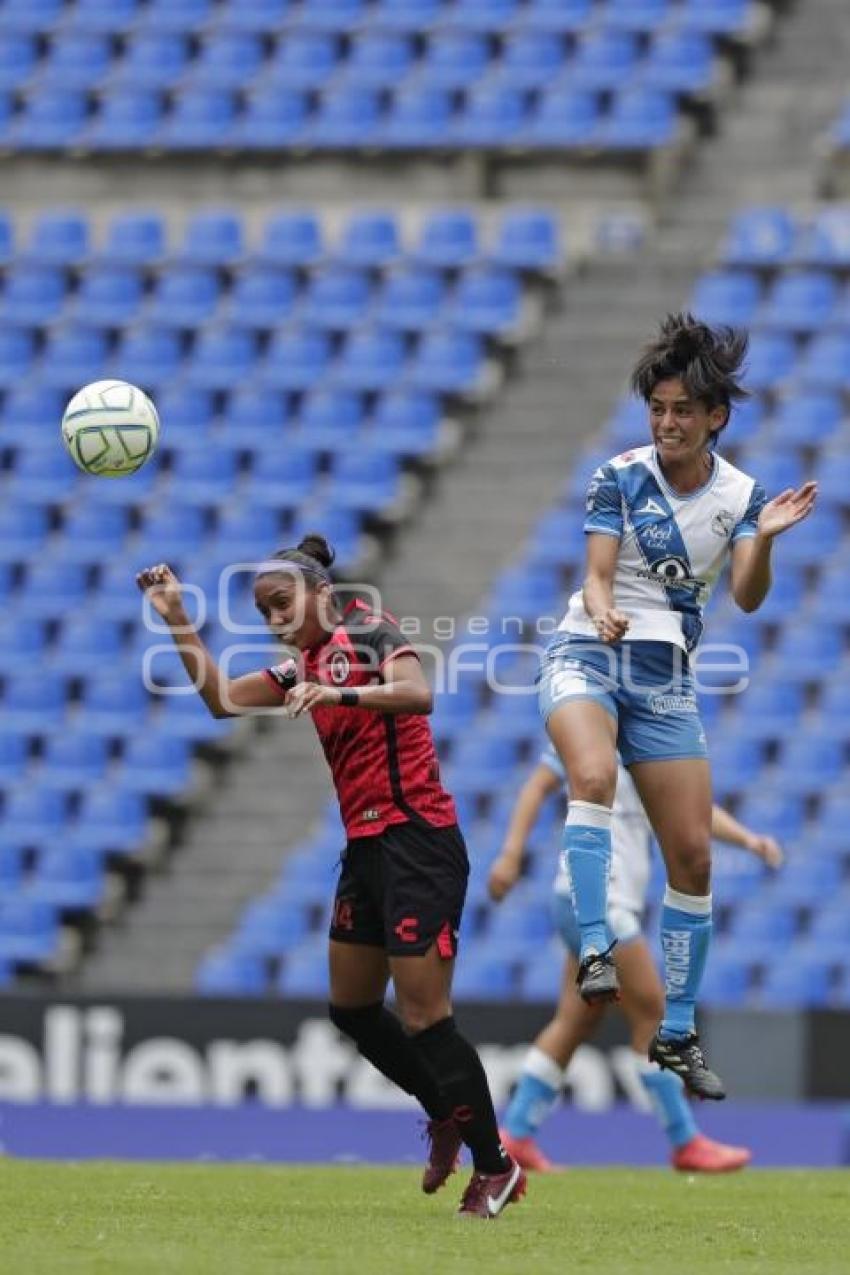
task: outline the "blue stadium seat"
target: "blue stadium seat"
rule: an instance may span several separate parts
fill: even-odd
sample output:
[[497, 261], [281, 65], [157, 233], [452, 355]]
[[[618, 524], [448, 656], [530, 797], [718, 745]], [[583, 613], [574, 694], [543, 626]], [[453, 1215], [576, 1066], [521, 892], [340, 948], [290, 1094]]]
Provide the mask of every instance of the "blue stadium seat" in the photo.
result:
[[236, 387], [230, 395], [225, 409], [221, 436], [226, 441], [236, 445], [241, 439], [248, 446], [260, 446], [266, 438], [279, 441], [294, 419], [294, 409], [292, 399], [285, 394], [254, 386]]
[[563, 70], [566, 57], [566, 42], [555, 33], [531, 31], [508, 35], [504, 42], [500, 59], [494, 64], [488, 80], [505, 87], [534, 92], [541, 91]]
[[123, 327], [135, 317], [142, 302], [143, 286], [141, 275], [136, 269], [124, 266], [104, 265], [93, 265], [85, 271], [71, 305], [71, 314], [76, 322], [97, 327]]
[[578, 565], [584, 554], [583, 532], [584, 510], [555, 506], [545, 513], [532, 531], [528, 544], [529, 557], [539, 566], [561, 566]]
[[166, 233], [164, 220], [160, 212], [140, 210], [118, 214], [110, 221], [105, 242], [100, 254], [100, 260], [115, 265], [138, 266], [151, 266], [165, 255]]
[[362, 448], [343, 452], [335, 458], [331, 481], [326, 493], [327, 498], [341, 509], [364, 513], [377, 512], [390, 506], [399, 498], [399, 468], [397, 459], [389, 452]]
[[259, 506], [252, 502], [248, 502], [219, 511], [214, 538], [206, 543], [214, 554], [216, 544], [232, 553], [232, 559], [235, 563], [243, 558], [249, 561], [263, 559], [278, 542], [280, 535], [280, 525], [277, 511], [273, 508]]
[[782, 843], [792, 842], [799, 837], [805, 817], [805, 805], [800, 797], [762, 788], [746, 795], [737, 812], [739, 819], [760, 833], [774, 836]]
[[88, 613], [137, 624], [142, 616], [142, 600], [135, 582], [134, 565], [123, 559], [106, 561], [100, 569], [98, 583], [93, 593], [86, 600]]
[[465, 108], [454, 120], [451, 132], [451, 143], [460, 147], [496, 147], [510, 144], [521, 131], [526, 114], [525, 93], [509, 87], [494, 87], [487, 85], [472, 89], [466, 96]]
[[309, 111], [306, 95], [302, 92], [272, 84], [250, 93], [247, 98], [245, 107], [226, 137], [228, 146], [249, 149], [275, 149], [298, 144], [305, 129]]
[[154, 138], [154, 145], [167, 150], [194, 150], [220, 146], [236, 122], [237, 111], [235, 95], [228, 89], [189, 88], [175, 94], [171, 111]]
[[319, 458], [317, 449], [308, 443], [304, 446], [292, 445], [264, 458], [263, 463], [253, 469], [246, 494], [252, 505], [279, 510], [294, 509], [303, 504], [310, 494], [316, 482]]
[[128, 31], [136, 22], [142, 10], [143, 0], [76, 0], [73, 9], [65, 20], [70, 30], [83, 33], [100, 33], [115, 35]]
[[711, 40], [698, 32], [677, 30], [661, 31], [653, 38], [648, 54], [639, 66], [636, 75], [637, 82], [673, 93], [698, 94], [710, 88], [716, 73], [717, 63], [714, 47]]
[[[8, 135], [15, 117], [13, 97], [11, 91], [0, 91], [0, 135], [4, 148], [10, 144], [10, 139]], [[11, 236], [11, 230], [9, 218], [5, 218], [4, 239], [8, 242], [4, 243], [4, 259], [8, 260], [10, 255], [9, 251]]]
[[276, 390], [306, 391], [319, 384], [327, 372], [331, 358], [331, 345], [329, 337], [324, 333], [296, 328], [275, 334], [258, 372], [262, 384]]
[[7, 792], [3, 808], [2, 825], [4, 837], [15, 840], [19, 844], [34, 848], [44, 844], [55, 844], [67, 818], [68, 806], [66, 794], [35, 784], [26, 785]]
[[598, 95], [589, 90], [572, 87], [563, 88], [553, 87], [543, 94], [525, 126], [521, 140], [528, 147], [576, 147], [592, 144], [600, 117]]
[[[299, 437], [316, 449], [334, 453], [352, 445], [365, 420], [366, 413], [362, 396], [349, 391], [330, 388], [325, 390], [319, 389], [306, 396], [299, 417]], [[258, 456], [257, 463], [262, 465], [263, 459]]]
[[328, 992], [328, 977], [326, 949], [326, 941], [320, 944], [309, 939], [304, 946], [287, 956], [277, 981], [276, 990], [286, 996], [326, 999]]
[[746, 999], [750, 980], [748, 970], [742, 962], [738, 951], [722, 952], [719, 944], [712, 948], [700, 990], [701, 999], [708, 1005], [730, 1007], [742, 1005]]
[[342, 567], [356, 564], [361, 548], [361, 519], [350, 511], [337, 509], [318, 496], [301, 506], [290, 527], [290, 539], [294, 544], [309, 531], [320, 526], [337, 553], [337, 564]]
[[38, 61], [38, 52], [35, 40], [31, 34], [2, 33], [0, 37], [0, 90], [5, 92], [19, 90], [31, 76]]
[[87, 849], [63, 847], [50, 850], [39, 860], [36, 872], [27, 888], [27, 898], [34, 902], [45, 904], [58, 912], [71, 911], [88, 911], [96, 908], [104, 896], [106, 885], [100, 857]]
[[410, 382], [416, 388], [439, 393], [463, 395], [473, 393], [479, 385], [484, 366], [485, 352], [481, 339], [472, 334], [443, 329], [422, 337], [409, 369]]
[[192, 353], [185, 364], [184, 373], [189, 383], [204, 389], [214, 390], [225, 390], [249, 377], [257, 362], [259, 346], [256, 334], [243, 328], [222, 326], [204, 329], [197, 335]]
[[400, 31], [414, 35], [422, 35], [443, 18], [443, 0], [375, 0], [371, 13], [371, 23], [376, 29]]
[[179, 32], [194, 33], [206, 26], [213, 16], [215, 0], [149, 0], [142, 13], [139, 29], [163, 32]]
[[346, 223], [339, 247], [339, 259], [350, 266], [375, 269], [383, 269], [394, 264], [403, 255], [398, 222], [394, 212], [377, 210], [353, 214]]
[[731, 794], [743, 792], [755, 781], [764, 763], [761, 748], [756, 740], [735, 738], [734, 736], [722, 736], [711, 746], [710, 753], [713, 786], [721, 802]]
[[604, 0], [599, 13], [600, 22], [606, 28], [612, 30], [620, 30], [642, 34], [654, 33], [664, 27], [675, 14], [676, 8], [672, 0]]
[[5, 0], [0, 18], [4, 31], [11, 33], [38, 34], [48, 34], [56, 27], [61, 18], [65, 0]]
[[438, 318], [447, 296], [447, 287], [439, 272], [413, 265], [401, 267], [388, 275], [377, 297], [372, 318], [378, 323], [386, 327], [413, 332], [430, 327]]
[[64, 267], [80, 266], [90, 253], [90, 226], [87, 217], [76, 210], [54, 208], [49, 211], [37, 214], [32, 220], [30, 233], [23, 253], [24, 257], [34, 260], [43, 265], [48, 264]]
[[638, 45], [635, 37], [627, 32], [603, 30], [590, 30], [579, 39], [574, 53], [569, 59], [566, 74], [572, 86], [592, 90], [617, 91], [634, 69], [638, 60]]
[[798, 924], [796, 910], [791, 904], [782, 904], [774, 907], [758, 898], [737, 907], [734, 912], [729, 929], [730, 937], [744, 941], [773, 941], [778, 948], [792, 940], [798, 931]]
[[99, 112], [78, 142], [82, 149], [108, 151], [132, 150], [150, 146], [162, 123], [164, 112], [163, 102], [159, 92], [145, 89], [117, 88], [102, 96]]
[[48, 84], [54, 89], [69, 89], [92, 90], [110, 69], [112, 58], [111, 41], [103, 34], [76, 33], [70, 32], [53, 39], [47, 53], [38, 70], [38, 80], [40, 84]]
[[84, 791], [90, 786], [103, 779], [109, 762], [109, 751], [106, 738], [100, 735], [72, 729], [67, 729], [48, 738], [44, 748], [38, 773], [38, 783], [43, 788], [55, 789], [60, 792]]
[[506, 960], [496, 951], [492, 951], [482, 946], [476, 946], [459, 963], [453, 983], [453, 994], [460, 1000], [475, 1000], [488, 1001], [509, 998], [515, 990], [516, 983], [512, 963]]
[[321, 98], [317, 111], [307, 124], [304, 140], [305, 145], [323, 149], [343, 149], [374, 144], [377, 136], [381, 112], [380, 94], [367, 88], [332, 88]]
[[797, 359], [797, 348], [793, 338], [785, 334], [756, 332], [751, 338], [747, 360], [747, 385], [750, 390], [759, 391], [775, 389], [779, 383], [792, 375]]
[[595, 134], [596, 144], [616, 149], [646, 149], [666, 145], [675, 133], [677, 120], [675, 102], [669, 93], [653, 88], [636, 87], [619, 92], [614, 99], [612, 109], [601, 120]]
[[42, 506], [6, 497], [0, 506], [0, 562], [23, 562], [30, 561], [35, 553], [40, 549], [47, 535], [48, 523], [46, 512]]
[[198, 695], [188, 694], [160, 696], [156, 722], [158, 728], [176, 738], [188, 741], [194, 745], [215, 745], [231, 734], [233, 730], [233, 723], [226, 719], [214, 719]]
[[233, 490], [237, 479], [238, 464], [237, 455], [234, 449], [218, 445], [212, 447], [202, 439], [183, 448], [176, 454], [168, 480], [163, 489], [165, 499], [171, 498], [188, 506], [196, 505], [214, 507], [224, 502]]
[[368, 274], [363, 270], [349, 268], [341, 266], [327, 266], [313, 275], [305, 292], [299, 310], [299, 318], [307, 325], [321, 330], [342, 331], [358, 326], [363, 320], [370, 302], [371, 288]]
[[137, 737], [129, 738], [122, 754], [120, 767], [116, 774], [116, 781], [124, 791], [146, 796], [174, 797], [190, 787], [192, 770], [192, 757], [190, 748], [185, 740], [173, 738], [168, 734], [148, 729]]
[[843, 529], [843, 521], [839, 510], [825, 506], [817, 510], [815, 514], [793, 529], [795, 534], [788, 537], [786, 543], [782, 545], [780, 560], [784, 565], [803, 568], [822, 565], [824, 558], [824, 545], [831, 547], [840, 545]]
[[484, 267], [463, 273], [443, 317], [445, 322], [460, 329], [491, 336], [508, 336], [516, 329], [521, 317], [523, 301], [521, 284], [513, 272]]
[[249, 32], [264, 35], [276, 32], [282, 28], [296, 0], [221, 0], [216, 16], [216, 26], [221, 30]]
[[423, 225], [414, 256], [423, 263], [441, 269], [452, 269], [474, 263], [479, 258], [478, 227], [474, 213], [461, 209], [442, 209], [431, 213]]
[[684, 4], [680, 12], [676, 13], [676, 20], [686, 29], [708, 32], [714, 35], [729, 35], [745, 31], [750, 21], [752, 10], [751, 0], [684, 0]]
[[365, 22], [368, 12], [366, 0], [302, 0], [302, 7], [298, 15], [300, 23], [307, 29], [325, 30], [335, 32], [345, 32], [353, 30]]
[[467, 89], [483, 76], [490, 63], [490, 52], [487, 40], [483, 36], [454, 30], [434, 35], [427, 44], [419, 70], [425, 86], [450, 90]]
[[699, 279], [692, 294], [689, 309], [703, 321], [712, 324], [749, 325], [760, 299], [761, 289], [758, 278], [755, 274], [738, 270], [720, 270], [703, 274]]
[[191, 62], [191, 51], [188, 38], [181, 34], [161, 32], [135, 34], [128, 42], [124, 56], [117, 61], [110, 83], [110, 89], [113, 93], [119, 88], [127, 92], [145, 90], [170, 90], [181, 80]]
[[182, 343], [178, 333], [156, 325], [138, 325], [126, 330], [120, 340], [110, 364], [110, 374], [153, 391], [170, 384], [177, 375], [182, 363]]
[[819, 211], [800, 229], [793, 259], [805, 265], [835, 269], [845, 269], [850, 263], [850, 218], [844, 206], [827, 206]]
[[581, 33], [588, 27], [594, 8], [595, 0], [529, 0], [520, 14], [520, 25], [527, 30], [572, 34]]
[[38, 736], [58, 727], [65, 715], [65, 683], [60, 679], [46, 680], [41, 672], [37, 673], [26, 672], [4, 680], [2, 707], [4, 728]]
[[814, 916], [806, 936], [809, 943], [813, 944], [820, 943], [831, 945], [837, 942], [850, 947], [850, 933], [847, 922], [848, 918], [847, 907], [839, 901], [834, 901], [819, 909]]
[[240, 271], [234, 281], [221, 314], [233, 327], [243, 327], [260, 331], [278, 327], [290, 317], [295, 305], [299, 290], [297, 278], [292, 271], [274, 268], [267, 265], [251, 265]]
[[824, 787], [840, 780], [845, 770], [845, 748], [843, 742], [836, 738], [828, 731], [822, 734], [806, 730], [783, 742], [779, 762], [781, 782], [785, 790], [817, 796], [823, 791]]
[[66, 832], [67, 842], [73, 846], [105, 853], [127, 854], [142, 849], [148, 834], [148, 816], [146, 801], [137, 794], [110, 788], [100, 788], [83, 794], [78, 813], [73, 824]]
[[295, 30], [282, 35], [264, 71], [263, 83], [268, 85], [284, 87], [290, 90], [314, 90], [324, 86], [336, 72], [341, 59], [341, 48], [339, 39], [334, 35], [311, 31]]
[[75, 719], [75, 726], [82, 730], [96, 732], [115, 738], [131, 737], [139, 732], [148, 714], [149, 701], [141, 679], [111, 672], [98, 676], [99, 670], [84, 670], [85, 680], [82, 697]]
[[449, 26], [462, 30], [489, 33], [500, 33], [508, 29], [520, 12], [520, 0], [449, 0], [444, 19]]
[[381, 90], [394, 88], [405, 76], [414, 64], [415, 52], [413, 40], [401, 34], [378, 31], [365, 31], [353, 40], [348, 56], [341, 69], [340, 78], [345, 84], [365, 88]]
[[0, 675], [4, 676], [25, 671], [42, 661], [46, 645], [46, 638], [43, 625], [33, 623], [28, 619], [7, 614], [0, 621]]
[[259, 254], [260, 258], [273, 264], [286, 267], [308, 267], [316, 264], [324, 255], [323, 239], [321, 225], [315, 214], [309, 211], [292, 211], [273, 215], [265, 224], [262, 243]]
[[216, 271], [212, 268], [200, 265], [175, 265], [167, 268], [157, 275], [153, 292], [145, 314], [146, 319], [154, 324], [169, 327], [191, 329], [204, 323], [213, 313], [219, 303], [221, 288]]
[[836, 331], [825, 331], [814, 336], [801, 357], [797, 371], [800, 381], [804, 384], [810, 384], [819, 388], [829, 388], [845, 390], [850, 386], [850, 366], [847, 361], [850, 356], [850, 332]]
[[782, 630], [772, 660], [774, 677], [798, 683], [817, 682], [834, 672], [844, 655], [844, 644], [841, 632], [837, 627], [814, 630], [806, 620], [791, 623]]
[[18, 150], [59, 150], [68, 147], [78, 139], [86, 122], [88, 110], [85, 93], [80, 90], [46, 87], [26, 99], [22, 110], [7, 132], [4, 142]]
[[375, 140], [383, 148], [414, 149], [445, 146], [445, 140], [451, 125], [453, 110], [451, 91], [427, 84], [401, 89], [395, 96], [387, 114], [382, 122]]
[[83, 669], [108, 666], [119, 661], [123, 646], [123, 638], [118, 621], [110, 621], [102, 617], [92, 618], [87, 616], [70, 621], [63, 625], [61, 633], [46, 662], [52, 670], [71, 676]]
[[199, 53], [192, 59], [183, 83], [197, 87], [240, 90], [246, 87], [260, 72], [264, 59], [263, 41], [258, 36], [248, 33], [223, 32], [211, 34], [201, 42]]
[[230, 941], [235, 950], [266, 958], [281, 956], [295, 948], [309, 935], [310, 927], [305, 911], [293, 908], [282, 892], [281, 897], [273, 893], [254, 900], [245, 908]]
[[333, 383], [348, 389], [363, 392], [379, 391], [393, 384], [402, 374], [406, 358], [405, 344], [401, 336], [394, 332], [378, 329], [364, 329], [351, 332], [337, 361], [332, 370]]
[[[0, 731], [0, 784], [4, 789], [22, 778], [29, 765], [30, 755], [28, 738], [23, 732], [2, 727]], [[0, 876], [4, 875], [0, 868]]]
[[792, 254], [797, 233], [797, 226], [791, 213], [783, 207], [750, 208], [733, 217], [729, 231], [720, 250], [720, 258], [725, 264], [759, 268], [775, 267], [784, 264]]
[[[751, 739], [755, 741], [779, 740], [795, 730], [803, 710], [804, 700], [802, 687], [796, 684], [765, 682], [757, 679], [736, 702], [736, 711], [731, 728], [740, 739]], [[710, 626], [706, 639], [711, 640], [712, 636]]]
[[[14, 253], [15, 235], [15, 227], [13, 219], [8, 212], [0, 211], [0, 264], [5, 265], [10, 261]], [[0, 126], [3, 121], [2, 106], [0, 106]]]
[[36, 965], [50, 960], [58, 950], [60, 937], [55, 910], [46, 903], [39, 900], [18, 896], [0, 900], [0, 960], [15, 964]]
[[837, 393], [813, 388], [806, 392], [792, 395], [784, 399], [771, 419], [771, 431], [779, 446], [803, 446], [818, 447], [829, 439], [840, 427], [844, 417], [844, 409], [840, 398]]
[[402, 389], [383, 394], [379, 400], [373, 417], [371, 447], [385, 447], [400, 456], [421, 456], [435, 450], [438, 444], [442, 418], [440, 404], [435, 396], [421, 392]]
[[74, 391], [80, 385], [100, 379], [104, 376], [108, 357], [109, 343], [105, 332], [100, 328], [71, 325], [63, 328], [52, 329], [45, 342], [38, 372], [42, 383], [52, 388]]
[[13, 267], [6, 273], [5, 284], [0, 302], [0, 321], [23, 328], [45, 326], [58, 316], [66, 300], [66, 281], [63, 271], [53, 266], [43, 266], [33, 263], [24, 263]]
[[550, 944], [542, 951], [535, 952], [526, 963], [522, 972], [522, 999], [529, 1001], [538, 1001], [553, 1004], [560, 994], [563, 975], [563, 950]]
[[795, 333], [802, 333], [822, 327], [827, 321], [837, 299], [838, 287], [836, 280], [829, 273], [810, 271], [795, 271], [780, 275], [757, 313], [755, 321], [759, 327]]
[[499, 223], [496, 239], [489, 254], [494, 263], [510, 269], [547, 273], [556, 271], [560, 264], [561, 257], [560, 230], [556, 215], [547, 209], [518, 208], [504, 212]]
[[14, 600], [15, 613], [25, 616], [30, 622], [42, 619], [58, 620], [86, 606], [86, 570], [81, 566], [75, 566], [38, 555], [32, 558], [28, 565], [25, 580], [16, 592]]
[[268, 991], [268, 977], [263, 961], [253, 955], [234, 951], [225, 945], [211, 950], [203, 959], [195, 975], [195, 988], [201, 995], [238, 997], [261, 996]]
[[824, 1006], [828, 1005], [832, 999], [830, 974], [832, 962], [816, 950], [806, 952], [805, 945], [801, 944], [782, 953], [782, 959], [771, 965], [765, 972], [765, 978], [755, 1002], [762, 1008], [785, 1009]]

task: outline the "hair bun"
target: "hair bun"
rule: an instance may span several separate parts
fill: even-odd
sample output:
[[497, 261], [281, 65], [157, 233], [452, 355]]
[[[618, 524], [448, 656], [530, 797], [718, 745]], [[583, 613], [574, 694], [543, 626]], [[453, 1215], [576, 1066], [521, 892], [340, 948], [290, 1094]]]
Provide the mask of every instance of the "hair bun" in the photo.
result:
[[309, 532], [302, 538], [297, 547], [298, 551], [312, 558], [325, 568], [330, 568], [335, 559], [335, 552], [324, 537], [318, 533]]

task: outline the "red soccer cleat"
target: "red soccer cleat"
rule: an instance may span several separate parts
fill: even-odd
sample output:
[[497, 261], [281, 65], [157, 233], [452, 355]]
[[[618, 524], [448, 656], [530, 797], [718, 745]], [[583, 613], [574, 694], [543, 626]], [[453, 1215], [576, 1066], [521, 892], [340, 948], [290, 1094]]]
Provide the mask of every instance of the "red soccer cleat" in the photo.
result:
[[459, 1217], [477, 1217], [487, 1220], [494, 1220], [509, 1203], [519, 1201], [525, 1194], [527, 1187], [526, 1175], [518, 1163], [511, 1161], [510, 1167], [503, 1174], [485, 1174], [474, 1172], [464, 1192], [458, 1212]]
[[676, 1149], [671, 1158], [671, 1164], [676, 1170], [694, 1173], [722, 1173], [740, 1170], [750, 1162], [752, 1153], [747, 1149], [723, 1144], [712, 1140], [704, 1135], [698, 1134], [689, 1141]]
[[425, 1128], [425, 1136], [429, 1143], [428, 1162], [423, 1173], [422, 1182], [422, 1190], [429, 1195], [440, 1189], [459, 1166], [461, 1148], [463, 1144], [455, 1120], [450, 1117], [443, 1121], [429, 1120]]
[[515, 1138], [504, 1130], [500, 1130], [500, 1139], [506, 1151], [521, 1168], [528, 1171], [543, 1173], [557, 1172], [557, 1168], [542, 1151], [531, 1136]]

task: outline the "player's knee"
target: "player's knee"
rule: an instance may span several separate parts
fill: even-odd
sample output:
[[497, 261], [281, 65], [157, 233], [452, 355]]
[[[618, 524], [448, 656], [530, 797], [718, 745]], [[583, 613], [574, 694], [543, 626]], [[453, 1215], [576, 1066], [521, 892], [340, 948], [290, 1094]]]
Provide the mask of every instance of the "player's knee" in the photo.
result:
[[427, 1030], [451, 1014], [451, 1008], [443, 998], [433, 1001], [405, 1000], [398, 996], [397, 991], [399, 1017], [407, 1034], [412, 1036]]
[[677, 845], [674, 861], [670, 866], [670, 885], [684, 893], [703, 896], [709, 893], [711, 876], [711, 859], [710, 840], [708, 835], [694, 832], [681, 840]]
[[582, 761], [570, 770], [570, 792], [573, 800], [586, 802], [598, 805], [611, 807], [616, 787], [616, 768], [606, 763], [595, 764]]
[[361, 1040], [373, 1027], [382, 1010], [382, 1003], [378, 1002], [369, 1005], [352, 1008], [329, 1004], [328, 1011], [330, 1021], [340, 1032], [357, 1042]]

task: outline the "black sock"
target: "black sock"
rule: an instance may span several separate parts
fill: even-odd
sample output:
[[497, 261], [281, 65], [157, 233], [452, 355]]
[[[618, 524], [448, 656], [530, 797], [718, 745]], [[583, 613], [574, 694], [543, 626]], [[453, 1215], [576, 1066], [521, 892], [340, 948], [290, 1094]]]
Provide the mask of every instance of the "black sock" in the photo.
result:
[[475, 1169], [482, 1173], [493, 1174], [505, 1172], [509, 1163], [500, 1142], [497, 1122], [485, 1072], [475, 1048], [458, 1032], [453, 1016], [449, 1016], [410, 1038], [437, 1079], [441, 1090], [448, 1100], [461, 1137], [471, 1151]]
[[404, 1091], [415, 1097], [432, 1120], [442, 1121], [450, 1117], [453, 1105], [446, 1100], [427, 1061], [405, 1033], [400, 1021], [380, 1002], [352, 1009], [329, 1006], [330, 1019], [339, 1030], [354, 1040], [360, 1054], [375, 1066], [380, 1072]]

